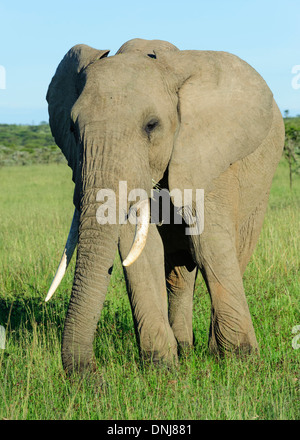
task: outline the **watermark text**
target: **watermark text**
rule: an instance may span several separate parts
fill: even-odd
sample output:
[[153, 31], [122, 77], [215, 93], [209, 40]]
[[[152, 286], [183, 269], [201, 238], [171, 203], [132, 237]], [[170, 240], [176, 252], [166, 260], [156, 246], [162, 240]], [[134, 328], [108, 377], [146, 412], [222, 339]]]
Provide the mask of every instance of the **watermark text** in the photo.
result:
[[291, 73], [295, 76], [292, 79], [291, 84], [293, 89], [298, 90], [296, 89], [300, 89], [300, 65], [293, 65]]
[[[159, 225], [180, 224], [186, 224], [185, 235], [199, 235], [203, 232], [204, 226], [204, 189], [185, 189], [182, 191], [176, 188], [170, 191], [166, 189], [152, 189], [150, 201], [150, 223]], [[148, 199], [148, 194], [144, 189], [138, 188], [133, 189], [128, 193], [126, 181], [120, 181], [118, 195], [111, 189], [102, 189], [97, 192], [96, 201], [101, 203], [96, 213], [97, 222], [102, 225], [109, 224], [126, 224], [129, 222], [136, 225], [139, 221], [138, 207], [141, 200]], [[128, 206], [131, 205], [129, 213], [128, 212]]]
[[0, 326], [0, 349], [5, 349], [5, 337], [6, 339], [5, 332], [6, 334], [5, 329], [3, 326]]
[[292, 328], [292, 333], [297, 335], [292, 339], [292, 348], [296, 350], [300, 348], [300, 325], [297, 325]]

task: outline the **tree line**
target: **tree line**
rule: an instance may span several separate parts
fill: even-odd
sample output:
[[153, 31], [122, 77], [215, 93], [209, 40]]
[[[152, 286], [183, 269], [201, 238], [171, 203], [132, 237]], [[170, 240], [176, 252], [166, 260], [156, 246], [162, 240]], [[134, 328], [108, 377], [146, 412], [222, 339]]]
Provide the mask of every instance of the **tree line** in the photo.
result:
[[65, 161], [64, 157], [60, 150], [57, 146], [51, 133], [49, 125], [47, 122], [42, 122], [38, 125], [27, 125], [5, 124], [0, 124], [0, 166], [20, 165], [24, 165], [61, 162]]
[[[56, 163], [65, 162], [64, 156], [56, 145], [47, 122], [42, 122], [38, 125], [0, 124], [0, 166], [22, 165]], [[286, 133], [285, 137], [284, 156], [289, 166], [290, 186], [292, 187], [293, 181], [293, 177], [300, 174], [300, 117], [289, 117], [286, 110], [284, 120]]]
[[290, 188], [292, 188], [293, 180], [293, 175], [300, 175], [300, 117], [292, 118], [288, 117], [284, 118], [285, 126], [285, 135], [284, 156], [288, 164], [289, 168], [289, 172]]

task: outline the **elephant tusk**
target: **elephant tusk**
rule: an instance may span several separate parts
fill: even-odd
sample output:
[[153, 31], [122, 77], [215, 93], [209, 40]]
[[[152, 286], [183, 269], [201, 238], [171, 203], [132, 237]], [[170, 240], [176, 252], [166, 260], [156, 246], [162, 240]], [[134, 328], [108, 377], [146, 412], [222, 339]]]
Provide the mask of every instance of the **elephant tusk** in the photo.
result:
[[134, 206], [136, 212], [140, 209], [140, 213], [139, 220], [136, 222], [136, 226], [134, 240], [131, 248], [127, 257], [123, 262], [123, 266], [128, 266], [135, 262], [140, 255], [146, 243], [147, 237], [150, 221], [150, 205], [148, 199], [144, 199]]
[[70, 229], [65, 247], [57, 270], [48, 292], [45, 301], [49, 301], [52, 296], [55, 292], [59, 285], [65, 273], [73, 254], [78, 241], [78, 233], [80, 216], [80, 212], [75, 208], [72, 223]]

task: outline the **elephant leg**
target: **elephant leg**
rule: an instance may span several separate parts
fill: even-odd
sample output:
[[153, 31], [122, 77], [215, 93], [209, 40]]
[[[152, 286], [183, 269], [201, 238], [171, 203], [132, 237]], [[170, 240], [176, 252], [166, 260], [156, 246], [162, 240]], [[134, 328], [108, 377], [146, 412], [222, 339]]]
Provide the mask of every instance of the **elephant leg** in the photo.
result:
[[193, 346], [192, 312], [193, 306], [193, 299], [194, 287], [197, 270], [197, 268], [190, 255], [187, 251], [178, 251], [166, 255], [165, 261], [166, 279], [168, 291], [169, 303], [169, 321], [174, 334], [179, 346], [179, 352], [181, 353], [187, 350]]
[[[124, 268], [124, 273], [135, 325], [136, 333], [142, 359], [146, 360], [150, 359], [156, 363], [162, 362], [169, 365], [177, 362], [177, 343], [169, 323], [168, 318], [167, 291], [166, 291], [164, 267], [164, 255], [162, 242], [155, 225], [150, 225], [146, 245], [141, 254], [135, 262]], [[126, 257], [132, 244], [134, 233], [134, 225], [128, 224], [121, 228], [119, 244], [119, 250], [122, 262]]]
[[[221, 353], [233, 351], [242, 352], [249, 352], [253, 350], [257, 350], [258, 346], [249, 310], [245, 294], [239, 265], [234, 245], [227, 237], [218, 236], [218, 244], [215, 243], [215, 237], [210, 239], [206, 238], [202, 256], [202, 266], [201, 271], [205, 280], [211, 299], [211, 320], [209, 336], [209, 348], [212, 353]], [[211, 249], [215, 249], [218, 255], [217, 259]]]
[[239, 201], [239, 187], [237, 183], [237, 177], [238, 166], [233, 166], [215, 181], [215, 189], [205, 198], [204, 215], [204, 230], [201, 235], [190, 236], [195, 258], [205, 280], [211, 299], [211, 320], [209, 342], [209, 347], [212, 352], [223, 353], [229, 351], [258, 351], [258, 346], [248, 306], [244, 290], [238, 255], [238, 240], [239, 228], [238, 223]]
[[258, 240], [262, 227], [266, 210], [269, 195], [267, 192], [257, 206], [249, 216], [243, 223], [239, 228], [238, 253], [238, 259], [242, 276], [252, 255]]

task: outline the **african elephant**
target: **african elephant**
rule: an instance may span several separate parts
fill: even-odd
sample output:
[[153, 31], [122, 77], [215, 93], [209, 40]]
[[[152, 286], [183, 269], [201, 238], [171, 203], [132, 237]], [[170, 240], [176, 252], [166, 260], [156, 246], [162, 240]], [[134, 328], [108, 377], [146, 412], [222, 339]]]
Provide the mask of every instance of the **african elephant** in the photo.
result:
[[[211, 300], [211, 321], [209, 333], [209, 349], [217, 354], [258, 351], [258, 346], [243, 287], [242, 276], [258, 239], [267, 205], [272, 179], [282, 153], [284, 138], [283, 119], [266, 83], [256, 71], [240, 58], [225, 52], [179, 50], [167, 41], [134, 39], [124, 44], [114, 56], [108, 57], [109, 50], [97, 50], [86, 45], [77, 45], [70, 49], [59, 65], [47, 92], [51, 131], [73, 171], [75, 213], [60, 265], [46, 299], [50, 298], [60, 281], [77, 244], [77, 258], [71, 297], [65, 323], [62, 346], [62, 360], [65, 371], [96, 371], [93, 340], [108, 286], [111, 270], [118, 249], [121, 258], [141, 356], [152, 361], [176, 364], [180, 349], [193, 346], [192, 307], [195, 278], [199, 269], [204, 278]], [[153, 182], [166, 190], [204, 189], [204, 228], [202, 233], [186, 235], [187, 221], [158, 225], [150, 221], [149, 201], [153, 193]], [[137, 204], [139, 219], [137, 226], [129, 222], [100, 224], [96, 214], [101, 202], [97, 196], [100, 189], [109, 188], [119, 197], [119, 184], [126, 181], [128, 191], [140, 187], [148, 195]], [[174, 203], [171, 207], [183, 216], [185, 208], [195, 220], [200, 215], [193, 202], [188, 208]], [[126, 214], [134, 202], [127, 201]]]

